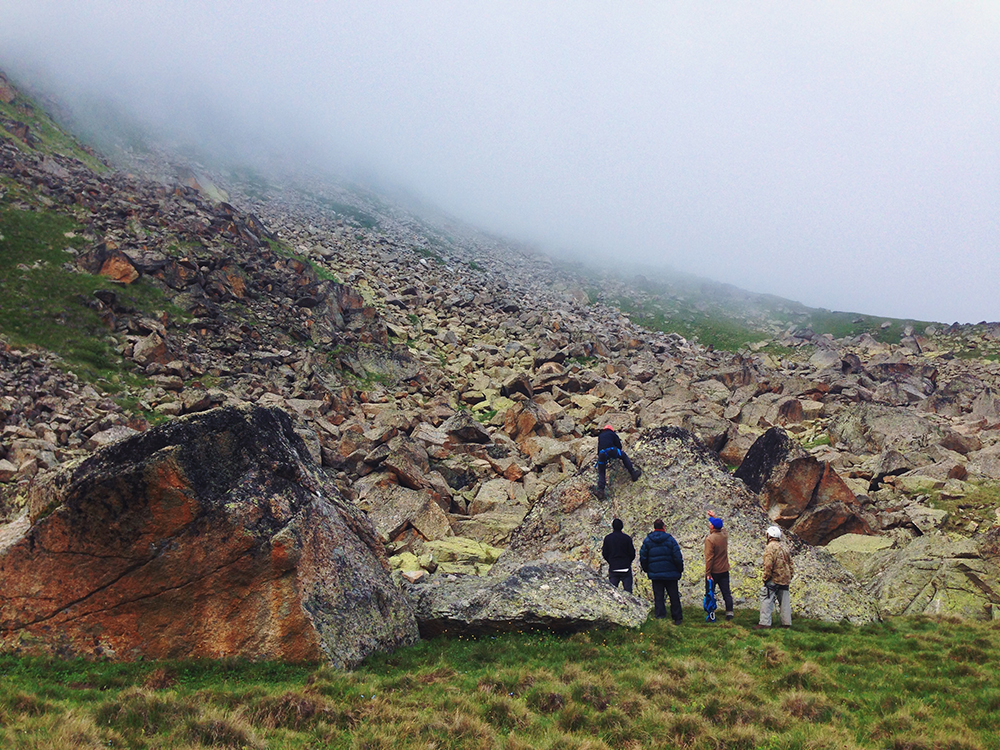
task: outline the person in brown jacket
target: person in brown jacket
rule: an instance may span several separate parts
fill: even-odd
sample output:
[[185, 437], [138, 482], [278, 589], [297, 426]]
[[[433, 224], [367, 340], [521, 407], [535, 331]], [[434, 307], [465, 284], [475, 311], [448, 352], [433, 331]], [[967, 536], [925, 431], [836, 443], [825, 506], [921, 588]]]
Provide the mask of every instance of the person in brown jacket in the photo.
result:
[[794, 574], [794, 568], [790, 554], [781, 543], [781, 529], [777, 526], [772, 526], [767, 529], [767, 540], [764, 554], [762, 575], [764, 586], [761, 593], [760, 614], [759, 624], [755, 628], [769, 628], [772, 623], [772, 614], [776, 603], [779, 608], [781, 626], [787, 628], [791, 627], [791, 615], [789, 586]]
[[726, 620], [732, 620], [734, 616], [734, 608], [730, 585], [730, 565], [728, 555], [728, 532], [723, 529], [723, 520], [708, 512], [710, 530], [704, 541], [704, 549], [706, 578], [713, 594], [717, 583], [722, 594], [726, 609]]

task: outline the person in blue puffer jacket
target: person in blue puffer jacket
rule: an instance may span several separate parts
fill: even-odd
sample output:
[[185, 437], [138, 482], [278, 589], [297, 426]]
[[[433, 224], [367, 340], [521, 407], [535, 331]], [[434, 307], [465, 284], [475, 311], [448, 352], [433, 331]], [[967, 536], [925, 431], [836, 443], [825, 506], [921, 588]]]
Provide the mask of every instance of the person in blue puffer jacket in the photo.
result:
[[654, 595], [655, 611], [655, 618], [666, 618], [664, 591], [669, 595], [671, 616], [675, 625], [681, 625], [683, 614], [680, 602], [678, 582], [684, 568], [683, 558], [679, 545], [671, 535], [665, 532], [663, 520], [657, 519], [653, 525], [653, 530], [643, 541], [639, 554], [640, 566], [650, 579]]

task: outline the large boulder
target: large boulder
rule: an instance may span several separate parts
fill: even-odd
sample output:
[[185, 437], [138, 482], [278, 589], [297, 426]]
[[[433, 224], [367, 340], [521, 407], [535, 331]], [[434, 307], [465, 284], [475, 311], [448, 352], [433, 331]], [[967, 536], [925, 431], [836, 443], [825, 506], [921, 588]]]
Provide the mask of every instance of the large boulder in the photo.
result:
[[529, 508], [529, 501], [523, 485], [503, 478], [497, 478], [483, 482], [469, 507], [469, 516], [456, 518], [456, 530], [459, 535], [492, 545], [503, 545], [512, 531], [521, 523]]
[[[662, 518], [682, 548], [686, 568], [680, 584], [684, 604], [699, 607], [704, 594], [703, 542], [708, 530], [706, 512], [710, 510], [722, 517], [729, 532], [729, 553], [732, 570], [732, 586], [739, 607], [756, 607], [761, 586], [760, 573], [766, 529], [772, 522], [744, 483], [728, 475], [716, 455], [690, 433], [672, 426], [641, 432], [629, 449], [633, 462], [644, 470], [640, 479], [632, 484], [623, 470], [611, 477], [606, 500], [598, 500], [589, 487], [593, 477], [575, 476], [554, 486], [538, 499], [520, 526], [511, 535], [508, 548], [490, 571], [490, 577], [502, 576], [531, 561], [579, 561], [596, 570], [607, 570], [601, 555], [602, 542], [614, 518], [621, 518], [637, 549], [656, 518]], [[792, 533], [786, 541], [795, 559], [796, 575], [792, 585], [793, 609], [803, 616], [839, 621], [868, 622], [878, 617], [873, 600], [863, 592], [850, 574], [825, 551], [811, 546]], [[651, 598], [649, 582], [635, 564], [637, 594]]]
[[488, 444], [492, 441], [490, 434], [468, 411], [459, 411], [441, 425], [440, 429], [458, 442]]
[[556, 632], [569, 632], [614, 626], [639, 627], [646, 619], [650, 609], [649, 603], [610, 585], [605, 578], [588, 566], [576, 563], [546, 563], [537, 561], [521, 565], [503, 577], [455, 576], [438, 576], [428, 582], [405, 586], [412, 601], [422, 635], [428, 637], [443, 634], [485, 634], [540, 629]]
[[875, 596], [884, 615], [940, 614], [955, 615], [972, 619], [992, 619], [1000, 610], [1000, 566], [997, 559], [984, 557], [979, 546], [972, 539], [951, 539], [943, 534], [921, 536], [901, 549], [890, 549], [873, 555], [859, 575], [868, 591]]
[[427, 475], [430, 469], [428, 453], [424, 447], [417, 441], [405, 435], [400, 435], [392, 439], [388, 444], [389, 451], [382, 464], [397, 477], [399, 484], [414, 490], [427, 489], [430, 485]]
[[842, 368], [842, 363], [841, 356], [836, 350], [819, 348], [809, 359], [809, 364], [818, 370], [829, 368]]
[[553, 416], [539, 405], [532, 401], [517, 402], [505, 412], [503, 418], [503, 430], [514, 440], [520, 442], [529, 437], [537, 431], [543, 431], [546, 426], [551, 424], [554, 420]]
[[988, 480], [1000, 479], [1000, 442], [999, 442], [968, 455], [967, 471], [971, 479]]
[[854, 454], [877, 454], [890, 449], [906, 453], [926, 448], [940, 441], [943, 435], [941, 428], [931, 420], [929, 416], [904, 407], [862, 402], [851, 405], [838, 413], [829, 425], [828, 432], [832, 442], [836, 447]]
[[504, 550], [469, 538], [452, 536], [444, 539], [431, 541], [424, 545], [423, 550], [431, 555], [435, 572], [447, 574], [485, 575]]
[[750, 490], [756, 493], [772, 521], [786, 529], [792, 530], [810, 544], [823, 545], [845, 533], [868, 534], [873, 533], [852, 490], [846, 485], [832, 467], [805, 452], [783, 429], [774, 426], [755, 441], [734, 476], [745, 482]]
[[218, 409], [179, 419], [113, 445], [38, 482], [29, 493], [29, 514], [0, 530], [0, 647], [9, 652], [131, 660], [238, 656], [255, 659], [326, 660], [337, 666], [353, 666], [372, 651], [390, 649], [417, 639], [416, 623], [407, 599], [390, 580], [383, 545], [364, 513], [342, 498], [332, 483], [313, 465], [287, 414], [278, 410], [246, 407]]
[[994, 420], [1000, 419], [1000, 394], [996, 393], [993, 389], [987, 387], [977, 392], [970, 409], [973, 417], [983, 418]]
[[830, 553], [847, 569], [859, 579], [866, 575], [866, 571], [872, 560], [872, 556], [884, 550], [896, 547], [896, 543], [891, 537], [850, 534], [844, 534], [831, 542], [824, 548]]
[[[721, 417], [722, 408], [716, 407], [718, 413], [712, 411], [712, 406], [703, 401], [698, 401], [692, 392], [677, 388], [666, 396], [643, 408], [639, 416], [639, 424], [646, 429], [668, 426], [678, 427], [689, 431], [695, 435], [707, 446], [717, 451], [724, 446], [731, 423]], [[690, 397], [690, 402], [684, 398]]]
[[543, 467], [553, 463], [559, 463], [564, 457], [573, 460], [576, 446], [573, 441], [559, 440], [554, 438], [533, 436], [526, 439], [522, 444], [522, 450], [531, 460], [533, 467]]

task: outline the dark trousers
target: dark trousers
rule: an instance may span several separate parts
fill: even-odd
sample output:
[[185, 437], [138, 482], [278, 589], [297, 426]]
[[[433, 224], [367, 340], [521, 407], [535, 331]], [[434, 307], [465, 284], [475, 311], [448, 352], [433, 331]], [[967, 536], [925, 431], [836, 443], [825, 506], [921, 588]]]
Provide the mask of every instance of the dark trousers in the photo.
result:
[[631, 570], [621, 572], [609, 571], [609, 582], [612, 586], [617, 588], [619, 582], [621, 582], [624, 590], [629, 593], [632, 593], [633, 587], [633, 575]]
[[[604, 460], [599, 456], [597, 463], [598, 476], [597, 487], [598, 492], [604, 491], [606, 484], [606, 473], [608, 462], [615, 456], [611, 456]], [[635, 473], [633, 465], [626, 453], [622, 450], [619, 456], [624, 466], [632, 477]]]
[[733, 612], [734, 606], [730, 586], [730, 574], [728, 571], [723, 573], [713, 574], [712, 578], [713, 582], [713, 593], [717, 583], [721, 593], [725, 604], [726, 612]]
[[664, 592], [669, 596], [670, 604], [670, 612], [672, 619], [676, 622], [680, 622], [683, 617], [683, 612], [681, 606], [679, 592], [678, 580], [660, 580], [652, 579], [651, 583], [654, 596], [655, 613], [655, 617], [660, 618], [666, 618], [666, 610], [664, 598]]

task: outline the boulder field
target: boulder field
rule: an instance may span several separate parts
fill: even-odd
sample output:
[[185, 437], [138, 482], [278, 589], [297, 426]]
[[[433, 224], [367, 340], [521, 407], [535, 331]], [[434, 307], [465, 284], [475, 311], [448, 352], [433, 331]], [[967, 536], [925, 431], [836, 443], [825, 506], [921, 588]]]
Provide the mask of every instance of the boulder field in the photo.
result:
[[7, 652], [121, 659], [223, 657], [308, 661], [325, 660], [337, 666], [352, 666], [374, 650], [387, 650], [417, 639], [417, 627], [409, 602], [390, 579], [383, 545], [365, 514], [343, 498], [310, 459], [287, 414], [278, 410], [249, 407], [218, 409], [173, 421], [100, 450], [86, 460], [65, 466], [31, 488], [28, 512], [0, 530], [0, 645]]
[[[615, 517], [623, 519], [625, 532], [632, 535], [637, 549], [657, 518], [665, 520], [666, 530], [677, 539], [685, 559], [685, 571], [680, 583], [684, 605], [699, 606], [704, 594], [704, 567], [703, 542], [708, 530], [707, 511], [722, 517], [728, 533], [733, 592], [741, 607], [756, 607], [760, 585], [760, 567], [766, 529], [772, 522], [755, 497], [742, 482], [727, 473], [716, 455], [687, 431], [671, 426], [642, 432], [628, 450], [633, 461], [644, 473], [634, 484], [620, 467], [613, 472], [605, 501], [596, 498], [590, 488], [591, 477], [586, 474], [570, 478], [548, 492], [536, 503], [520, 526], [512, 533], [508, 548], [490, 571], [490, 576], [502, 576], [530, 560], [583, 562], [595, 569], [607, 570], [601, 556], [601, 544]], [[796, 567], [793, 595], [794, 609], [803, 616], [860, 623], [874, 621], [879, 614], [873, 597], [864, 591], [855, 578], [825, 550], [807, 544], [791, 532], [785, 539], [793, 554]], [[636, 593], [651, 599], [649, 583], [635, 562]]]
[[[100, 321], [95, 337], [111, 345], [120, 393], [114, 398], [81, 378], [55, 352], [0, 338], [0, 519], [4, 554], [65, 571], [71, 559], [96, 580], [91, 591], [54, 571], [51, 578], [5, 562], [24, 599], [5, 603], [11, 649], [44, 636], [65, 610], [101, 634], [93, 608], [144, 575], [161, 602], [198, 588], [194, 576], [184, 564], [203, 572], [203, 606], [209, 606], [208, 584], [250, 564], [255, 585], [308, 602], [306, 556], [293, 563], [272, 561], [287, 528], [304, 550], [327, 543], [309, 539], [305, 519], [315, 513], [358, 530], [372, 577], [387, 559], [394, 580], [426, 581], [448, 609], [446, 588], [463, 575], [465, 588], [494, 586], [523, 567], [588, 560], [599, 570], [598, 545], [616, 512], [638, 541], [659, 514], [680, 537], [690, 564], [684, 587], [689, 604], [700, 601], [700, 543], [705, 509], [727, 517], [742, 606], [754, 606], [763, 528], [772, 519], [788, 530], [802, 577], [795, 582], [794, 607], [804, 614], [864, 621], [873, 601], [879, 614], [958, 612], [990, 618], [1000, 610], [993, 541], [1000, 525], [1000, 323], [932, 325], [857, 318], [842, 338], [812, 330], [808, 309], [700, 281], [697, 289], [606, 268], [586, 270], [440, 217], [418, 216], [365, 191], [307, 178], [264, 186], [234, 174], [209, 173], [160, 150], [119, 155], [96, 171], [75, 156], [45, 152], [26, 126], [11, 137], [0, 134], [0, 202], [4, 211], [73, 216], [63, 262], [48, 266], [27, 257], [20, 274], [33, 268], [104, 277], [101, 288], [77, 300]], [[288, 508], [254, 497], [244, 506], [238, 483], [217, 496], [171, 489], [126, 461], [121, 475], [110, 457], [156, 443], [150, 424], [220, 407], [276, 407], [318, 499], [292, 488]], [[124, 516], [194, 544], [181, 519], [135, 510], [150, 499], [214, 509], [190, 511], [223, 540], [215, 548], [186, 553], [128, 547], [127, 533], [106, 559], [88, 553], [96, 529], [81, 521], [71, 526], [72, 508], [84, 506], [83, 474], [102, 466], [97, 492], [115, 504], [121, 478], [143, 476]], [[737, 303], [744, 322], [762, 339], [724, 350], [677, 332], [687, 308]], [[597, 430], [611, 423], [646, 474], [633, 486], [621, 471], [614, 474], [607, 506], [590, 495]], [[202, 641], [211, 652], [281, 653], [275, 615], [259, 616], [252, 634], [223, 636], [221, 622]], [[127, 653], [134, 646], [75, 635], [70, 653]], [[196, 486], [207, 473], [179, 438], [171, 450], [187, 457], [183, 471], [164, 471]], [[324, 608], [309, 608], [298, 632], [330, 633]], [[194, 577], [176, 591], [159, 591], [152, 575]], [[117, 507], [86, 506], [108, 528], [117, 528]], [[157, 619], [135, 619], [142, 627], [151, 622], [165, 634], [182, 626]], [[25, 113], [36, 106], [10, 86], [16, 106]], [[156, 301], [140, 310], [131, 293]], [[198, 561], [240, 560], [208, 569]], [[739, 469], [747, 485], [722, 470]], [[660, 331], [639, 324], [660, 319]]]

